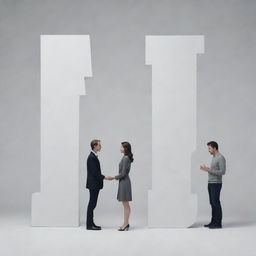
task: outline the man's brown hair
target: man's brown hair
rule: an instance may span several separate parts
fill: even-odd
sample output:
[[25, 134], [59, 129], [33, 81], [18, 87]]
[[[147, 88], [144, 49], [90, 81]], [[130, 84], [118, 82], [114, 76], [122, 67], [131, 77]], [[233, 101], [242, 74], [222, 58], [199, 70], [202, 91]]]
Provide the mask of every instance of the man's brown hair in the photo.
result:
[[216, 149], [217, 151], [218, 149], [218, 143], [214, 141], [211, 141], [207, 143], [207, 146], [211, 146], [211, 147]]
[[95, 146], [97, 146], [100, 141], [101, 140], [95, 139], [91, 141], [91, 149], [93, 150]]

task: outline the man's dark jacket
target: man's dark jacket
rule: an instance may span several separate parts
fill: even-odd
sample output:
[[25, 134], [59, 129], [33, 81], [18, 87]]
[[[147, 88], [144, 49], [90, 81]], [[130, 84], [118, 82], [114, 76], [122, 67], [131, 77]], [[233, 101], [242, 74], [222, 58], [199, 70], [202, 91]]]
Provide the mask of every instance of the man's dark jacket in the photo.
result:
[[100, 163], [97, 156], [92, 152], [91, 152], [88, 157], [87, 160], [87, 177], [86, 188], [91, 189], [98, 189], [98, 190], [103, 188], [103, 181], [105, 177], [106, 176], [102, 175], [101, 170]]

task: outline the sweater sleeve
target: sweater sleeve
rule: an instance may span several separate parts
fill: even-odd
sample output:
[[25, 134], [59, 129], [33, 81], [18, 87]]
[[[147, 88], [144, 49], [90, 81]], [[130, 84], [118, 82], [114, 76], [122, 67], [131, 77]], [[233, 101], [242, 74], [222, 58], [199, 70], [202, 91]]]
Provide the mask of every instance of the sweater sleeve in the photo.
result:
[[219, 160], [219, 169], [211, 169], [210, 172], [211, 173], [218, 176], [224, 175], [226, 172], [226, 161], [224, 157], [221, 157]]
[[129, 169], [129, 163], [130, 165], [129, 159], [128, 157], [124, 157], [122, 161], [120, 174], [115, 176], [115, 179], [118, 180], [119, 180], [123, 178], [127, 175], [128, 167]]

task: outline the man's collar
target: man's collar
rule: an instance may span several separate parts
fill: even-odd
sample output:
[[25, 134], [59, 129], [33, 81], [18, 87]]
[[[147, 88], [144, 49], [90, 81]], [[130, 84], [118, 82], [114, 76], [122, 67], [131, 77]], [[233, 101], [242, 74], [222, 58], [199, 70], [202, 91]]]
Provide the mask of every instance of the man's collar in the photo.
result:
[[217, 151], [214, 156], [216, 156], [220, 154], [220, 153], [221, 152]]
[[98, 156], [97, 152], [96, 152], [92, 150], [90, 151], [92, 152], [97, 156]]

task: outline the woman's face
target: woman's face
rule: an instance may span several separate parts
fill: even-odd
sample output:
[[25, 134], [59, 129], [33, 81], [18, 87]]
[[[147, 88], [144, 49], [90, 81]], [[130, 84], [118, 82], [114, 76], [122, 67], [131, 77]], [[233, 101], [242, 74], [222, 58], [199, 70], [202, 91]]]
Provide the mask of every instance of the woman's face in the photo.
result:
[[124, 153], [124, 149], [122, 145], [122, 143], [120, 147], [120, 152], [123, 153]]

